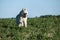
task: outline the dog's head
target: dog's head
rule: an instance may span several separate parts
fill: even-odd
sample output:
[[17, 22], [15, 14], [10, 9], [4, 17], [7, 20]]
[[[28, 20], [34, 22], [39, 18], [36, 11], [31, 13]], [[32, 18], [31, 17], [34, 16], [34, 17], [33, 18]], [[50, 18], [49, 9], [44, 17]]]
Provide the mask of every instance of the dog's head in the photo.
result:
[[23, 10], [23, 16], [24, 18], [27, 17], [28, 13], [27, 9], [26, 8], [21, 10]]

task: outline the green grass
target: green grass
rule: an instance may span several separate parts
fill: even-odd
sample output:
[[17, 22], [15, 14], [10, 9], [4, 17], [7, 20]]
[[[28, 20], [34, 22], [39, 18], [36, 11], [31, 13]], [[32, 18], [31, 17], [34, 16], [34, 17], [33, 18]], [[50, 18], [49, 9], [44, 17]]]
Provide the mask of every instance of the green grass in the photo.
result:
[[12, 18], [0, 19], [0, 40], [60, 40], [60, 16], [41, 16], [43, 17], [30, 18], [28, 18], [28, 27], [27, 28], [23, 27], [20, 27], [20, 29], [17, 25], [15, 20], [17, 19]]

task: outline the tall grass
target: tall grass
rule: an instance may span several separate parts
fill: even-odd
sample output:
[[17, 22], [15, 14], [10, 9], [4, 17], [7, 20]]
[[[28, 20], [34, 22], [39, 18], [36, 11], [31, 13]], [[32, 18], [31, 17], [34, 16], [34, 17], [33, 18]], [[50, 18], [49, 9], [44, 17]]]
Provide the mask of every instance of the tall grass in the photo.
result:
[[30, 18], [28, 18], [28, 27], [27, 28], [23, 27], [18, 27], [18, 25], [16, 23], [16, 19], [15, 18], [1, 19], [0, 20], [0, 40], [60, 40], [60, 16], [41, 16], [43, 17]]

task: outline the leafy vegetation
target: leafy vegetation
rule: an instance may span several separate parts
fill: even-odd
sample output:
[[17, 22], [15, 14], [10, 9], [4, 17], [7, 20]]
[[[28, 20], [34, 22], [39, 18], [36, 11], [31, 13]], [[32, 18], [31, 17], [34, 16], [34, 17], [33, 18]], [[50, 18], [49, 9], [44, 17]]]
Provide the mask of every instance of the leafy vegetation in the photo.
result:
[[1, 19], [0, 17], [0, 40], [60, 40], [60, 16], [40, 16], [42, 17], [29, 18], [28, 19], [28, 27], [27, 28], [23, 27], [18, 27], [18, 25], [16, 23], [16, 19], [14, 18], [9, 18]]

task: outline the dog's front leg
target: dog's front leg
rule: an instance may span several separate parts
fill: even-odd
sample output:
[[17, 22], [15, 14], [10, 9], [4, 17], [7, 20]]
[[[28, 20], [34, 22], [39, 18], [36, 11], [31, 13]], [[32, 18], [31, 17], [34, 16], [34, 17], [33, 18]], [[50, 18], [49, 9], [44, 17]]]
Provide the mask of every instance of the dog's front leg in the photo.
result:
[[27, 18], [24, 18], [23, 22], [24, 20], [24, 26], [27, 27]]

